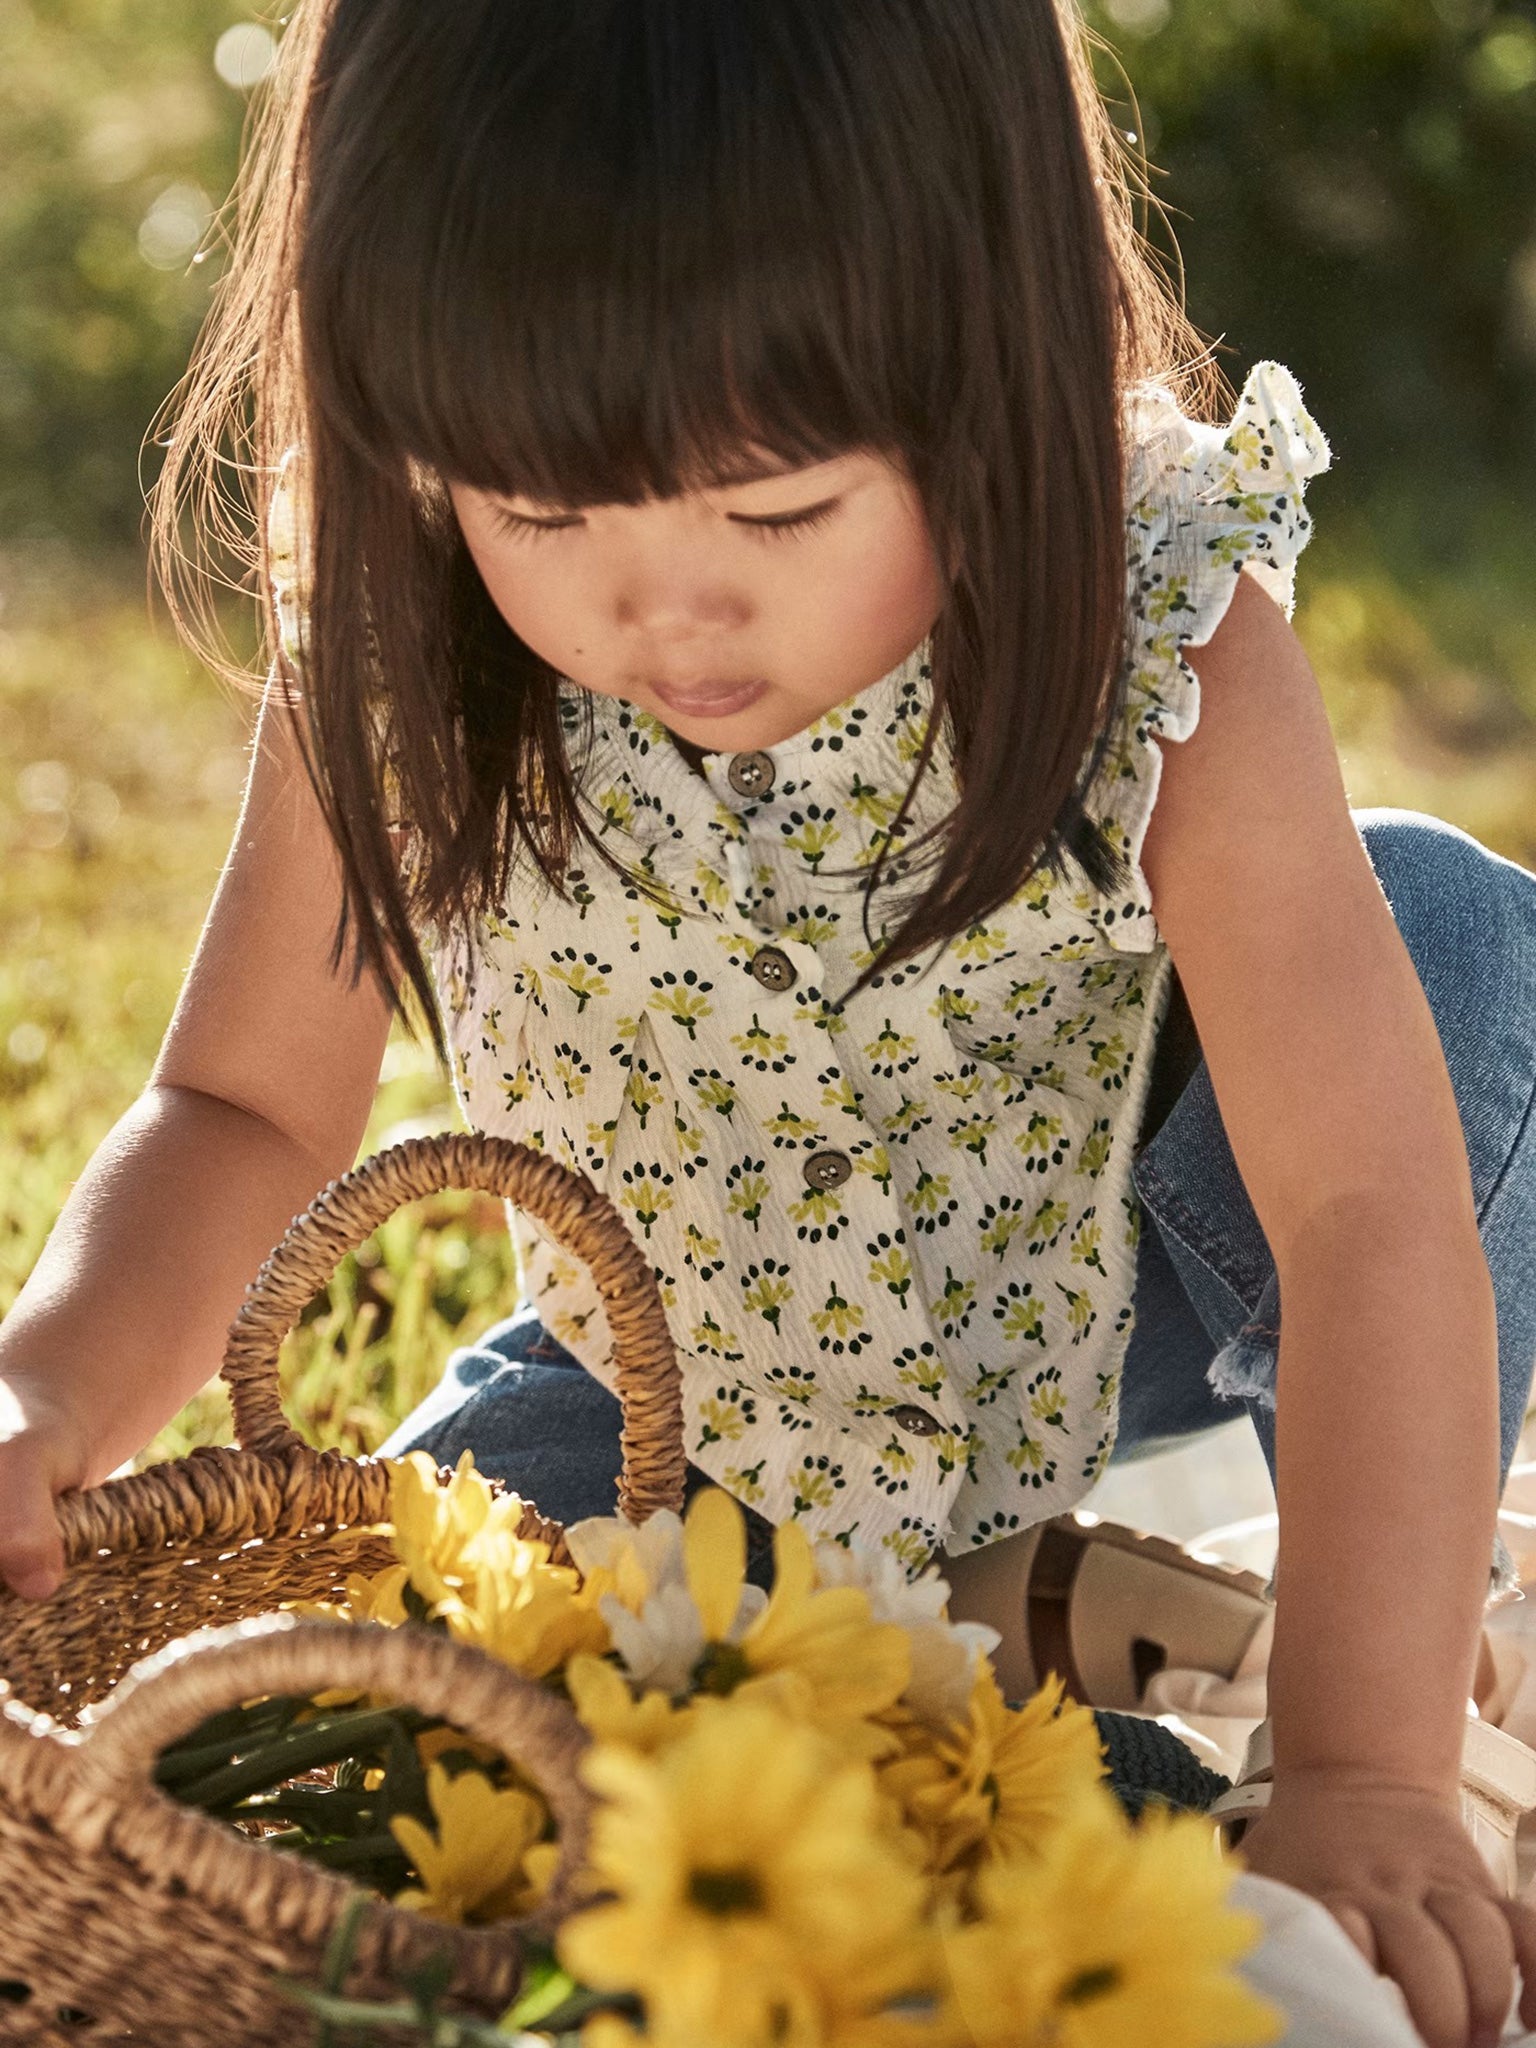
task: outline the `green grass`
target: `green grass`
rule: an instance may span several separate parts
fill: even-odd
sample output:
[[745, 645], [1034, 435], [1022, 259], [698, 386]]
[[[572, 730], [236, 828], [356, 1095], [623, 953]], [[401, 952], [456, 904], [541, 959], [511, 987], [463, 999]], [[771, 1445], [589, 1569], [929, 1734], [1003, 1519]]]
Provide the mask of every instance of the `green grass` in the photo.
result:
[[[145, 1083], [232, 835], [244, 773], [248, 712], [185, 659], [166, 629], [149, 630], [141, 603], [121, 599], [65, 608], [0, 630], [0, 1237], [0, 1314], [9, 1308], [88, 1156]], [[473, 1193], [444, 1193], [395, 1216], [346, 1262], [284, 1348], [282, 1368], [290, 1411], [315, 1441], [357, 1452], [372, 1449], [435, 1382], [449, 1353], [513, 1307], [517, 1276], [500, 1203]], [[390, 1039], [361, 1157], [418, 1130], [459, 1128], [457, 1107], [431, 1053], [398, 1030]], [[141, 1463], [230, 1437], [228, 1402], [214, 1381], [147, 1447]]]
[[[9, 1308], [83, 1164], [146, 1080], [228, 845], [242, 785], [248, 715], [182, 655], [167, 627], [149, 628], [141, 598], [37, 593], [0, 616], [0, 1314]], [[1319, 531], [1303, 563], [1297, 624], [1324, 686], [1352, 802], [1424, 809], [1460, 824], [1500, 852], [1536, 868], [1536, 635], [1517, 538], [1531, 526], [1522, 507], [1415, 509], [1399, 495], [1387, 511], [1340, 516]], [[437, 1379], [448, 1352], [506, 1313], [515, 1299], [515, 1267], [499, 1203], [481, 1195], [448, 1193], [400, 1212], [343, 1265], [283, 1349], [288, 1410], [317, 1444], [371, 1450]], [[388, 1048], [362, 1155], [414, 1131], [458, 1126], [452, 1095], [429, 1053], [397, 1031]], [[215, 1381], [147, 1447], [142, 1463], [230, 1436], [227, 1404]], [[1459, 553], [1445, 553], [1444, 532], [1459, 534]]]

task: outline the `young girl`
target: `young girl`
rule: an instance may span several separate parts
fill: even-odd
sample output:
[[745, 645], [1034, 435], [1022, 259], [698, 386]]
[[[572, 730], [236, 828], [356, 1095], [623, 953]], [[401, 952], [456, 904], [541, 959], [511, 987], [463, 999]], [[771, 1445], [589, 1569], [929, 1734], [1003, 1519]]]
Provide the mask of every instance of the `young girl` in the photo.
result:
[[[1288, 624], [1306, 484], [1330, 458], [1289, 371], [1260, 362], [1231, 404], [1133, 227], [1127, 176], [1069, 0], [622, 0], [302, 0], [258, 137], [232, 263], [173, 424], [157, 536], [171, 583], [189, 498], [210, 547], [230, 532], [218, 478], [233, 456], [253, 477], [275, 651], [237, 840], [151, 1083], [82, 1177], [0, 1340], [10, 1436], [0, 1451], [0, 1568], [21, 1593], [48, 1592], [60, 1571], [52, 1496], [105, 1477], [209, 1374], [245, 1282], [293, 1212], [356, 1157], [392, 1012], [416, 991], [472, 1125], [542, 1148], [606, 1188], [657, 1271], [680, 1350], [692, 1468], [775, 1522], [955, 1563], [1080, 1501], [1113, 1457], [1250, 1412], [1276, 1477], [1282, 1521], [1271, 1685], [1274, 1799], [1243, 1845], [1251, 1866], [1323, 1898], [1436, 2044], [1493, 2038], [1519, 1961], [1536, 1985], [1536, 1916], [1499, 1895], [1457, 1817], [1460, 1758], [1496, 1516], [1536, 1357], [1536, 879], [1431, 818], [1350, 812], [1313, 674]], [[618, 1437], [602, 1311], [572, 1263], [515, 1217], [529, 1306], [467, 1355], [393, 1443], [474, 1452], [560, 1518], [611, 1510]]]

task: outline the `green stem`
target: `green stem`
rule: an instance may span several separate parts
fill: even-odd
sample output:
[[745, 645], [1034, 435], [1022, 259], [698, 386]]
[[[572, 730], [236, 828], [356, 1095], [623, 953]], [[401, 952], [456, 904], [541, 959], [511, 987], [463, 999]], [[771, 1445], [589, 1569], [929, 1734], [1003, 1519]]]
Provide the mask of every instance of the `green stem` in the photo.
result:
[[311, 1770], [339, 1763], [352, 1755], [387, 1743], [391, 1729], [400, 1727], [410, 1736], [443, 1724], [410, 1708], [395, 1707], [331, 1717], [302, 1726], [243, 1758], [177, 1789], [176, 1796], [184, 1803], [216, 1813], [260, 1791], [269, 1789]]
[[340, 1832], [346, 1823], [367, 1817], [378, 1804], [379, 1792], [350, 1792], [322, 1788], [289, 1787], [269, 1795], [256, 1795], [227, 1810], [225, 1818], [235, 1821], [286, 1820]]
[[295, 1699], [263, 1702], [261, 1708], [214, 1717], [191, 1732], [198, 1740], [190, 1747], [191, 1737], [167, 1747], [156, 1761], [155, 1783], [168, 1790], [202, 1776], [286, 1730], [305, 1701]]

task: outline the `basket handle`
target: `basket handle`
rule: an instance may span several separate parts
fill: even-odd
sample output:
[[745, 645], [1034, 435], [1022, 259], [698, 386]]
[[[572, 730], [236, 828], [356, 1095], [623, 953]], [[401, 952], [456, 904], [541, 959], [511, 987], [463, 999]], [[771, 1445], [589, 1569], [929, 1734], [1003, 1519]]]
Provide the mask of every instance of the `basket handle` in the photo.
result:
[[557, 1827], [561, 1857], [537, 1912], [522, 1924], [552, 1928], [580, 1893], [593, 1803], [575, 1768], [589, 1741], [568, 1702], [485, 1654], [430, 1628], [304, 1620], [283, 1612], [194, 1632], [137, 1663], [100, 1707], [90, 1710], [76, 1751], [77, 1769], [53, 1777], [63, 1794], [57, 1815], [61, 1827], [82, 1849], [95, 1850], [107, 1836], [144, 1867], [195, 1874], [200, 1891], [207, 1884], [250, 1902], [251, 1887], [289, 1889], [286, 1913], [308, 1909], [323, 1917], [352, 1886], [337, 1874], [272, 1852], [156, 1788], [151, 1778], [159, 1752], [214, 1713], [268, 1694], [305, 1695], [340, 1686], [356, 1687], [445, 1720], [513, 1760], [542, 1791]]
[[339, 1263], [405, 1202], [450, 1188], [471, 1188], [502, 1197], [524, 1210], [588, 1268], [603, 1302], [613, 1340], [618, 1395], [623, 1413], [618, 1511], [636, 1524], [660, 1508], [681, 1509], [686, 1466], [679, 1370], [655, 1277], [613, 1205], [591, 1182], [528, 1147], [482, 1133], [448, 1133], [410, 1139], [375, 1155], [325, 1188], [289, 1228], [254, 1280], [230, 1329], [221, 1371], [231, 1393], [237, 1439], [248, 1450], [271, 1454], [302, 1447], [302, 1440], [283, 1415], [277, 1365], [281, 1343]]

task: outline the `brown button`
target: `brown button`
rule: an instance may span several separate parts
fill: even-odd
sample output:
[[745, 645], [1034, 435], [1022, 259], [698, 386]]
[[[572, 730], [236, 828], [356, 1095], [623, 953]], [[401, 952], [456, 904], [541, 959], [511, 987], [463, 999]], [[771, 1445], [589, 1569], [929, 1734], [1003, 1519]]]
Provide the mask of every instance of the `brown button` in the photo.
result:
[[931, 1436], [939, 1433], [942, 1426], [939, 1420], [929, 1412], [915, 1405], [902, 1405], [891, 1411], [892, 1418], [904, 1431], [921, 1436]]
[[767, 752], [753, 751], [734, 755], [727, 766], [727, 778], [733, 790], [744, 797], [761, 797], [772, 793], [775, 781], [775, 767], [771, 756]]
[[853, 1170], [852, 1163], [846, 1154], [832, 1149], [812, 1154], [803, 1164], [803, 1177], [807, 1185], [816, 1190], [832, 1190], [844, 1184], [850, 1177]]
[[760, 985], [771, 992], [782, 992], [792, 988], [798, 979], [797, 972], [787, 955], [776, 947], [764, 946], [757, 950], [750, 964], [750, 972]]

